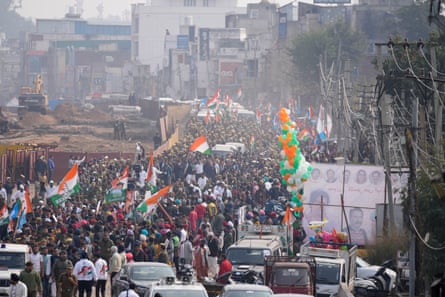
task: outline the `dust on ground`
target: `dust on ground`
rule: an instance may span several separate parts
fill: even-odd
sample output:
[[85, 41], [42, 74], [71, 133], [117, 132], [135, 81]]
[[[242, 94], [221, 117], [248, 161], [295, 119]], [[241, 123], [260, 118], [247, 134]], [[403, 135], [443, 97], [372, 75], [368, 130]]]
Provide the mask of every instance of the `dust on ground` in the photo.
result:
[[138, 140], [146, 147], [152, 147], [152, 139], [157, 130], [156, 124], [142, 117], [137, 117], [133, 116], [127, 117], [120, 115], [119, 119], [125, 122], [127, 138], [123, 140], [113, 140], [114, 124], [117, 119], [110, 114], [104, 111], [95, 108], [91, 109], [84, 109], [79, 106], [72, 104], [61, 104], [53, 111], [48, 111], [46, 115], [35, 112], [28, 112], [20, 119], [15, 116], [9, 115], [11, 130], [5, 135], [0, 135], [0, 142], [5, 143], [25, 143], [56, 146], [58, 150], [63, 151], [92, 152], [121, 151], [119, 152], [134, 152], [135, 148], [135, 144]]

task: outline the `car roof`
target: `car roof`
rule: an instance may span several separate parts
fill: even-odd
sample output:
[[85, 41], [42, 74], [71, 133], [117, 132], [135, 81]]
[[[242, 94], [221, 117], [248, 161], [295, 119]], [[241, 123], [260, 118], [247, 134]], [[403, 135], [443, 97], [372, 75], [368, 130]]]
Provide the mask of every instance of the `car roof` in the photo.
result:
[[263, 291], [273, 291], [268, 287], [263, 285], [253, 284], [229, 284], [224, 286], [224, 291], [237, 290], [244, 290]]
[[171, 268], [171, 266], [167, 264], [158, 262], [131, 262], [133, 263], [128, 263], [123, 266], [129, 268], [137, 266], [155, 267], [167, 267]]
[[278, 293], [280, 294], [275, 294], [272, 296], [277, 297], [313, 297], [313, 295], [302, 294], [292, 293]]

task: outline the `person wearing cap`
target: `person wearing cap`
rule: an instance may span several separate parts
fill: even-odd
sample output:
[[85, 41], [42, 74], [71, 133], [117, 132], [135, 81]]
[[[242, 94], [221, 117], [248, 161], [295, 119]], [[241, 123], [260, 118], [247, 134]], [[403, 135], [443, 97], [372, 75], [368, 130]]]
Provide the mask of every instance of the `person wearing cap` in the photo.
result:
[[[46, 197], [47, 199], [53, 195], [54, 194], [55, 194], [58, 188], [54, 183], [54, 181], [52, 180], [50, 180], [48, 185], [46, 185]], [[47, 200], [47, 205], [49, 205], [48, 201]]]
[[73, 273], [73, 266], [70, 262], [66, 267], [66, 269], [58, 278], [57, 282], [59, 289], [57, 296], [58, 297], [74, 297], [76, 293], [76, 290], [78, 286], [78, 281], [74, 274]]
[[40, 275], [38, 272], [33, 269], [33, 264], [31, 261], [27, 261], [25, 265], [25, 269], [20, 273], [19, 279], [26, 285], [28, 292], [28, 297], [37, 297], [37, 294], [42, 295], [42, 284], [41, 280]]
[[25, 196], [25, 189], [24, 184], [21, 184], [18, 186], [18, 190], [13, 193], [10, 197], [8, 204], [8, 207], [11, 209], [15, 204], [18, 200], [23, 201]]
[[52, 267], [51, 277], [53, 282], [55, 282], [57, 286], [57, 290], [59, 290], [60, 289], [58, 283], [57, 285], [57, 280], [60, 275], [64, 272], [66, 271], [66, 267], [70, 265], [71, 266], [73, 266], [72, 262], [68, 259], [67, 258], [67, 254], [66, 250], [61, 250], [60, 253], [59, 257], [54, 263]]
[[[86, 297], [91, 297], [92, 293], [92, 288], [96, 283], [97, 279], [97, 275], [95, 267], [93, 263], [89, 260], [86, 252], [81, 252], [81, 259], [75, 264], [73, 272], [74, 276], [78, 279], [78, 297], [84, 297], [84, 293], [86, 293]], [[67, 268], [68, 270], [68, 265]]]
[[20, 279], [18, 275], [14, 273], [12, 273], [10, 279], [9, 296], [12, 297], [26, 297], [28, 296], [28, 292], [27, 287], [24, 283], [20, 281]]
[[122, 267], [122, 258], [120, 254], [118, 253], [118, 249], [116, 246], [112, 246], [111, 249], [112, 255], [110, 259], [109, 260], [109, 270], [111, 282], [111, 284], [112, 286], [115, 280], [115, 277], [120, 271]]

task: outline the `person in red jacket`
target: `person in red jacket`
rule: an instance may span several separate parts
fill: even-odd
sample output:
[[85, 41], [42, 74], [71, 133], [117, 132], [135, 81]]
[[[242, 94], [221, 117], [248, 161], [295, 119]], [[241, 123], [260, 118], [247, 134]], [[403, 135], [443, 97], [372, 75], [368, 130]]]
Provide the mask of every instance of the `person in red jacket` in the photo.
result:
[[[221, 260], [218, 276], [219, 277], [223, 275], [228, 272], [231, 272], [232, 270], [232, 265], [230, 261], [227, 258], [225, 254], [222, 254], [221, 256], [222, 262]], [[227, 279], [220, 279], [219, 278], [218, 283], [226, 284]]]

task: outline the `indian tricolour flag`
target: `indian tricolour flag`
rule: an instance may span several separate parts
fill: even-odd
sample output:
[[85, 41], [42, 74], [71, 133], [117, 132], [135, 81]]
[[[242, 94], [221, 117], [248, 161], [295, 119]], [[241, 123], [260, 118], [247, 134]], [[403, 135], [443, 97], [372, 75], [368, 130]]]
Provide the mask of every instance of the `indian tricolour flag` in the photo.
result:
[[137, 210], [142, 212], [148, 215], [150, 215], [157, 209], [158, 203], [162, 197], [164, 197], [170, 191], [171, 185], [168, 185], [152, 195], [150, 191], [147, 191], [145, 195], [144, 201], [142, 201], [136, 209]]
[[59, 184], [56, 193], [50, 197], [52, 203], [56, 206], [63, 204], [67, 200], [69, 199], [71, 195], [78, 193], [80, 190], [78, 171], [78, 164], [74, 162], [74, 164]]
[[297, 139], [301, 141], [305, 141], [311, 136], [310, 132], [308, 128], [305, 128], [301, 130], [298, 134]]
[[211, 153], [211, 151], [208, 143], [205, 136], [199, 136], [190, 147], [189, 150], [193, 152], [199, 152], [201, 153], [210, 155]]
[[207, 108], [212, 109], [216, 108], [218, 104], [218, 100], [220, 96], [220, 90], [218, 89], [212, 98], [206, 102], [206, 104]]
[[8, 208], [5, 202], [0, 210], [0, 226], [2, 225], [9, 224], [9, 213]]

